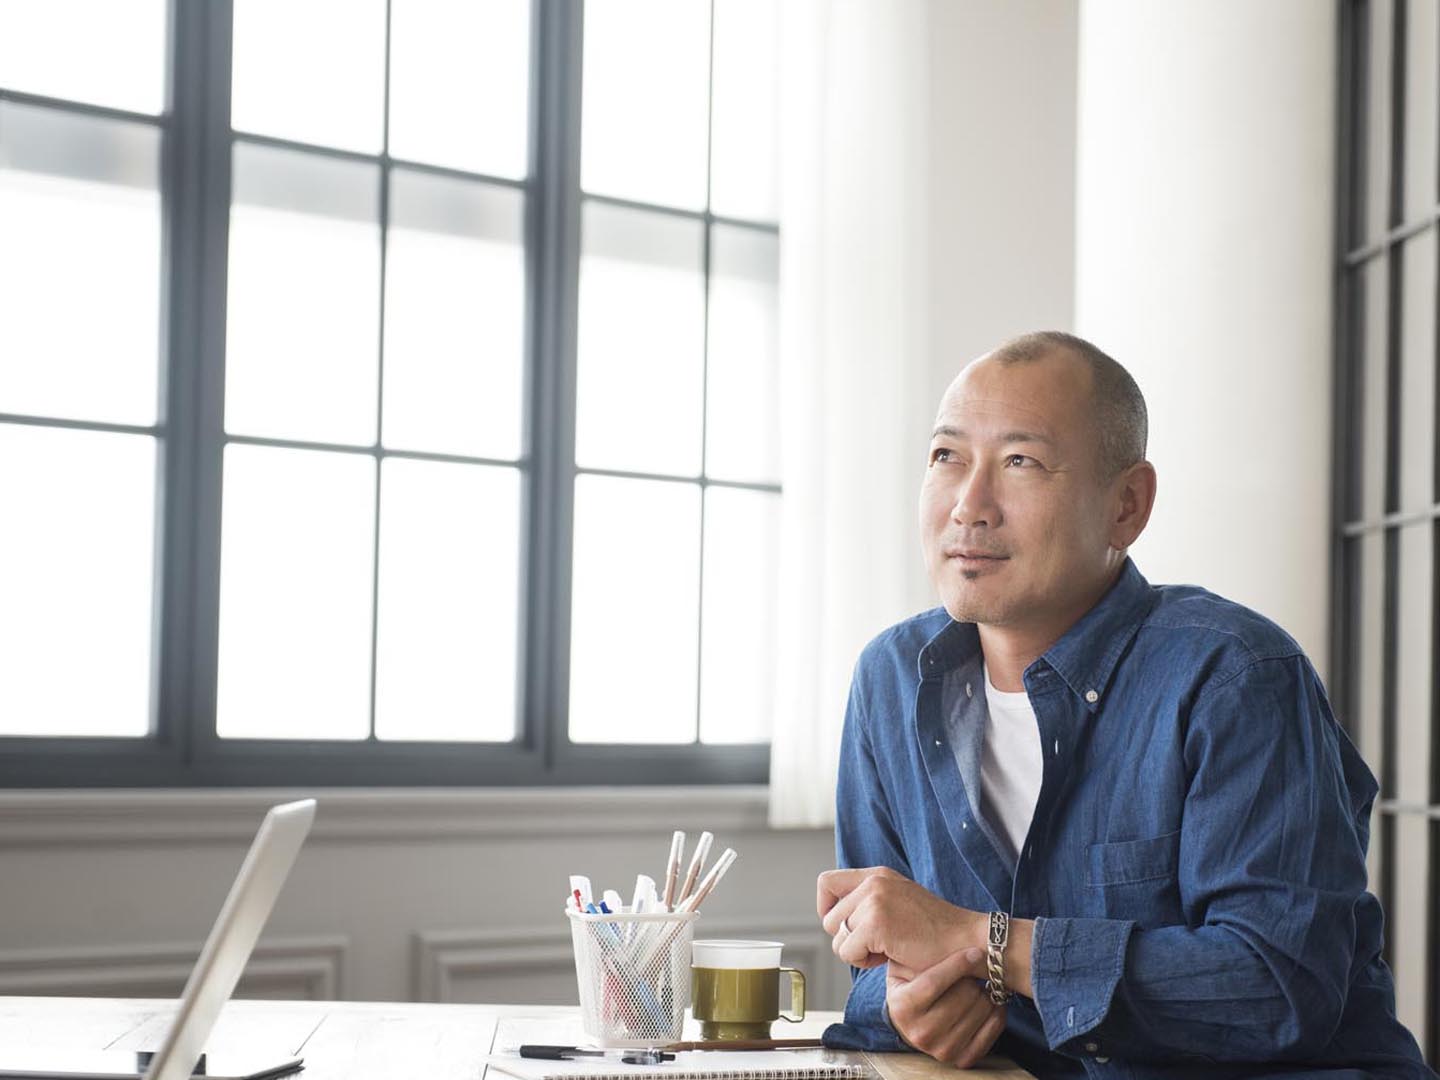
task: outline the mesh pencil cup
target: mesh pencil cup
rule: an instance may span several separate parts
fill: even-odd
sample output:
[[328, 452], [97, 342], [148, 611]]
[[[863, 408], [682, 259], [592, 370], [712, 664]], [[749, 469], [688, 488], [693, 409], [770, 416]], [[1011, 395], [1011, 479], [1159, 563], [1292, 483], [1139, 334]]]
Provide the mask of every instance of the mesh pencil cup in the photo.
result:
[[570, 921], [584, 1034], [603, 1047], [650, 1046], [679, 1040], [690, 999], [690, 960], [695, 912], [629, 914], [622, 911], [609, 914], [588, 914], [566, 909]]

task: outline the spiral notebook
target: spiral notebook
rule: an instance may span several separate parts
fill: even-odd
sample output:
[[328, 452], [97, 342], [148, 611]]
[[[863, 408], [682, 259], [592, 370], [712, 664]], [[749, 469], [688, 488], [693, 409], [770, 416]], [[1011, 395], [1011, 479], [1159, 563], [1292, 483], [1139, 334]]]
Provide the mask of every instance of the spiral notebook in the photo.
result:
[[801, 1049], [766, 1051], [681, 1051], [673, 1060], [651, 1065], [628, 1065], [616, 1059], [559, 1061], [518, 1057], [518, 1047], [525, 1043], [580, 1045], [586, 1041], [577, 1019], [506, 1017], [497, 1026], [486, 1080], [505, 1080], [506, 1076], [523, 1080], [863, 1080], [877, 1076], [858, 1054], [822, 1049]]
[[652, 1065], [629, 1065], [617, 1060], [559, 1061], [492, 1056], [488, 1062], [490, 1069], [524, 1080], [634, 1080], [639, 1077], [654, 1080], [863, 1080], [874, 1075], [871, 1069], [853, 1054], [821, 1049], [766, 1051], [688, 1051], [676, 1053], [674, 1060]]

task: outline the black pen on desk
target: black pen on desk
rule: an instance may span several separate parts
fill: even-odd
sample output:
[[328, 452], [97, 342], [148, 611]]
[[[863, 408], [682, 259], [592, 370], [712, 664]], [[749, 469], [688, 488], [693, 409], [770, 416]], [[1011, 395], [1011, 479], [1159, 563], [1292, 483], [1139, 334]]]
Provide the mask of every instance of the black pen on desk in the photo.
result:
[[667, 866], [662, 901], [664, 908], [668, 911], [674, 902], [680, 863], [682, 859], [686, 835], [683, 831], [676, 830], [673, 834]]
[[600, 1058], [616, 1060], [629, 1064], [657, 1064], [663, 1061], [674, 1060], [675, 1054], [652, 1048], [639, 1048], [620, 1050], [589, 1049], [572, 1046], [536, 1044], [526, 1044], [519, 1047], [519, 1054], [522, 1058], [552, 1060], [572, 1060], [586, 1058]]

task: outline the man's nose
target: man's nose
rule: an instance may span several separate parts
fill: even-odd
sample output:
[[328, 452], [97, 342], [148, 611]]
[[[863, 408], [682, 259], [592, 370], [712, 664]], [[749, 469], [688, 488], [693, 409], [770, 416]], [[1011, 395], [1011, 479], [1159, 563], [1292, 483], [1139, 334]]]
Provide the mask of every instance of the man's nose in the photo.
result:
[[993, 476], [987, 467], [980, 465], [971, 469], [958, 488], [950, 516], [956, 524], [969, 527], [981, 526], [994, 527], [1000, 524], [1000, 510], [996, 499], [997, 493]]

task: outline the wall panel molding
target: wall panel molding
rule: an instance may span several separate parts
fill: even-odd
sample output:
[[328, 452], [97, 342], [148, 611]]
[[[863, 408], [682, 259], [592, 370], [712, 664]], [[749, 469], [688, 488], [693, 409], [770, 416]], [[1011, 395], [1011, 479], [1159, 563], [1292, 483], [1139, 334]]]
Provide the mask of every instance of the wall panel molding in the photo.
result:
[[737, 832], [767, 829], [768, 788], [758, 784], [675, 788], [357, 789], [114, 790], [0, 791], [0, 848], [188, 844], [213, 840], [250, 840], [268, 806], [294, 798], [315, 797], [321, 803], [308, 843], [402, 840], [441, 840], [521, 836], [654, 834], [658, 819], [668, 828]]
[[570, 972], [573, 980], [573, 956], [568, 926], [558, 928], [497, 930], [460, 929], [416, 932], [412, 940], [412, 1001], [456, 1002], [455, 985], [461, 978], [506, 979], [518, 974], [553, 974]]
[[[0, 995], [155, 997], [178, 997], [201, 949], [199, 942], [117, 946], [69, 947], [0, 950]], [[304, 937], [263, 939], [257, 944], [239, 984], [236, 997], [335, 1000], [344, 997], [343, 973], [350, 940], [342, 934]]]

